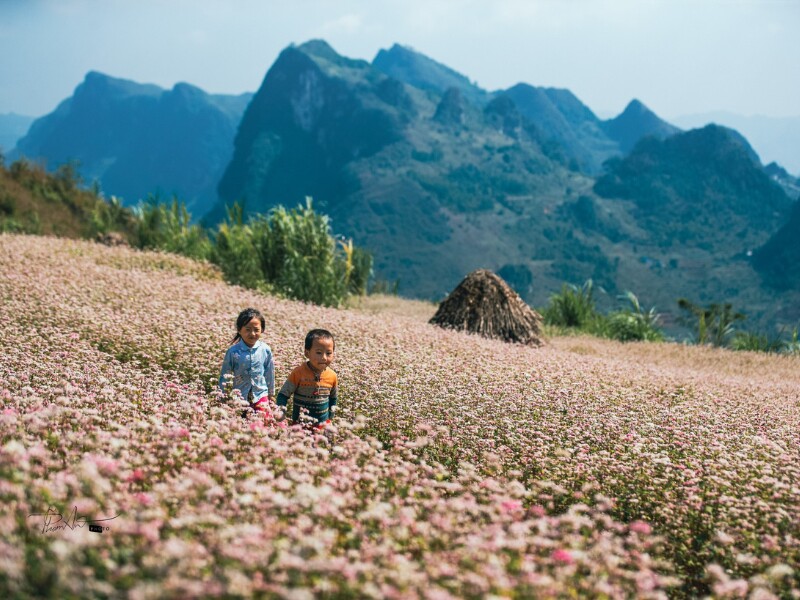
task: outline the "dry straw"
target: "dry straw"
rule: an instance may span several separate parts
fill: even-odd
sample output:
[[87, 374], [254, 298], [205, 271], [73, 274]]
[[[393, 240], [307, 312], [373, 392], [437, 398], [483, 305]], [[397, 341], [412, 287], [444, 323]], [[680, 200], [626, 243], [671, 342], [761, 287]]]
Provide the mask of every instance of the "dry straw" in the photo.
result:
[[543, 346], [542, 317], [525, 303], [515, 291], [499, 276], [488, 270], [476, 270], [465, 277], [441, 304], [430, 322], [445, 328], [466, 331], [479, 334], [484, 337], [536, 346]]

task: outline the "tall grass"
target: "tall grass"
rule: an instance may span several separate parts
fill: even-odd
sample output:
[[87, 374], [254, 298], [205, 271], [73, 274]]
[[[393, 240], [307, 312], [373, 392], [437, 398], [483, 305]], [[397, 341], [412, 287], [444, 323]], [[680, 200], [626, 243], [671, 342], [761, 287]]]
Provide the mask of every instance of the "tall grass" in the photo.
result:
[[780, 353], [794, 355], [800, 354], [800, 343], [798, 343], [798, 330], [796, 327], [788, 338], [785, 335], [787, 329], [783, 328], [775, 334], [756, 331], [740, 331], [735, 334], [730, 343], [730, 348], [739, 351], [749, 351], [771, 353]]
[[[161, 203], [157, 197], [152, 195], [134, 209], [136, 245], [144, 249], [159, 249], [197, 259], [208, 259], [211, 252], [211, 243], [204, 229], [198, 225], [191, 224], [191, 216], [184, 204], [175, 197], [168, 203]], [[115, 206], [111, 204], [108, 209], [109, 213], [116, 212]]]
[[734, 311], [731, 303], [712, 303], [705, 307], [694, 303], [684, 298], [679, 298], [678, 303], [679, 308], [685, 312], [683, 321], [694, 330], [696, 343], [700, 345], [710, 344], [716, 347], [726, 346], [736, 332], [735, 323], [747, 319], [744, 314]]
[[647, 312], [641, 306], [638, 298], [632, 291], [627, 291], [618, 298], [626, 302], [626, 306], [610, 314], [606, 320], [606, 336], [620, 341], [662, 341], [666, 338], [659, 326], [661, 317], [652, 306]]

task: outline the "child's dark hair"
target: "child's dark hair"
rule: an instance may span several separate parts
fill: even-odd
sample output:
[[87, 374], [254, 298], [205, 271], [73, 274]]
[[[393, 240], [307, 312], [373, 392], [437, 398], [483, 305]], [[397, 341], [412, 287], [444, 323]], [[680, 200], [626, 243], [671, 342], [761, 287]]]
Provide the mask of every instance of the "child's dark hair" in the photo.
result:
[[333, 343], [335, 350], [335, 340], [333, 335], [328, 330], [322, 329], [312, 329], [306, 334], [304, 346], [305, 350], [311, 350], [314, 341], [324, 339], [330, 339]]
[[265, 330], [265, 319], [261, 312], [254, 308], [247, 308], [238, 315], [236, 322], [236, 334], [231, 343], [235, 343], [242, 337], [238, 332], [254, 318], [259, 318], [262, 332]]

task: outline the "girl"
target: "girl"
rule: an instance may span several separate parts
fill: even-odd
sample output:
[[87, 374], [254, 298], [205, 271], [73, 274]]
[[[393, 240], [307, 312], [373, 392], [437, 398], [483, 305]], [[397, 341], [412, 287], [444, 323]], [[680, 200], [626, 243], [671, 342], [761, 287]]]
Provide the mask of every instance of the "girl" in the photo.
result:
[[[253, 308], [247, 308], [238, 315], [236, 322], [236, 334], [223, 360], [219, 381], [219, 389], [226, 397], [229, 391], [238, 391], [242, 399], [247, 401], [251, 408], [267, 413], [267, 407], [273, 404], [275, 400], [274, 367], [273, 355], [269, 346], [260, 339], [265, 327], [265, 319], [259, 311]], [[226, 381], [232, 378], [232, 390]]]

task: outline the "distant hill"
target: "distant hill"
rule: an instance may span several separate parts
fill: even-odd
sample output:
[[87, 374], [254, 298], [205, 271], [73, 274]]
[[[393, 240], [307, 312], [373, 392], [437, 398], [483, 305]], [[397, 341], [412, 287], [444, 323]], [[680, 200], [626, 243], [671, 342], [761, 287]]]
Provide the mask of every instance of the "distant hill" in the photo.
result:
[[20, 140], [11, 158], [22, 155], [32, 159], [43, 159], [51, 170], [68, 161], [77, 161], [79, 171], [87, 182], [98, 181], [105, 194], [120, 196], [128, 204], [133, 204], [153, 192], [167, 198], [174, 194], [179, 196], [194, 214], [202, 214], [216, 201], [216, 186], [232, 151], [232, 142], [238, 123], [250, 96], [210, 95], [191, 85], [182, 83], [169, 90], [90, 72], [71, 97], [61, 103], [53, 113], [34, 121], [27, 135]]
[[0, 151], [7, 156], [15, 146], [18, 140], [26, 134], [31, 124], [35, 119], [34, 117], [15, 114], [16, 113], [9, 113], [5, 114], [0, 114]]
[[634, 98], [620, 115], [603, 123], [603, 128], [609, 136], [619, 144], [619, 149], [625, 154], [629, 153], [640, 139], [646, 136], [653, 136], [659, 139], [663, 139], [678, 133], [680, 129], [662, 120], [642, 103]]
[[675, 135], [665, 140], [646, 138], [640, 141], [626, 158], [610, 160], [608, 173], [598, 179], [594, 189], [600, 196], [630, 199], [635, 203], [639, 220], [645, 224], [653, 239], [666, 246], [674, 244], [710, 246], [720, 242], [726, 245], [735, 239], [740, 253], [761, 243], [780, 226], [789, 209], [790, 201], [780, 187], [765, 173], [752, 149], [744, 138], [735, 131], [710, 124], [704, 128]]
[[751, 143], [764, 163], [776, 162], [787, 170], [793, 177], [800, 177], [800, 115], [792, 117], [770, 117], [754, 115], [747, 116], [724, 111], [714, 111], [705, 113], [675, 117], [672, 122], [681, 127], [694, 128], [713, 123], [733, 128], [742, 133]]

